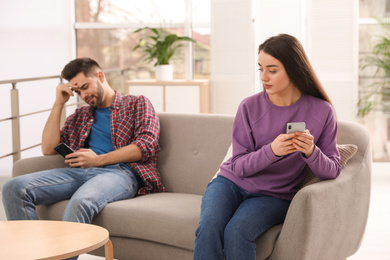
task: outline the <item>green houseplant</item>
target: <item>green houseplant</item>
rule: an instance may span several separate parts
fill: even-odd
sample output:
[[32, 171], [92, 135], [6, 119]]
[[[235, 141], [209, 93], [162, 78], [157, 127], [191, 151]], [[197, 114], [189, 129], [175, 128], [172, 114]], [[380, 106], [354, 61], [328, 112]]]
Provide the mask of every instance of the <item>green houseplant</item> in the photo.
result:
[[376, 108], [380, 108], [386, 111], [390, 110], [390, 47], [390, 18], [377, 18], [378, 21], [382, 29], [382, 34], [373, 49], [373, 54], [366, 57], [365, 64], [362, 68], [363, 69], [370, 67], [375, 68], [374, 74], [377, 80], [365, 88], [365, 93], [359, 100], [358, 106], [359, 104], [358, 116], [363, 118], [372, 110]]
[[[183, 45], [178, 42], [185, 41], [196, 42], [195, 40], [189, 37], [185, 36], [179, 36], [173, 33], [170, 33], [166, 30], [147, 27], [136, 29], [135, 33], [142, 31], [148, 31], [153, 34], [140, 39], [138, 43], [133, 50], [141, 49], [144, 54], [144, 59], [149, 62], [155, 61], [154, 65], [156, 68], [156, 80], [172, 80], [172, 66], [168, 63], [172, 57], [177, 49]], [[163, 70], [167, 70], [170, 75], [165, 75]]]

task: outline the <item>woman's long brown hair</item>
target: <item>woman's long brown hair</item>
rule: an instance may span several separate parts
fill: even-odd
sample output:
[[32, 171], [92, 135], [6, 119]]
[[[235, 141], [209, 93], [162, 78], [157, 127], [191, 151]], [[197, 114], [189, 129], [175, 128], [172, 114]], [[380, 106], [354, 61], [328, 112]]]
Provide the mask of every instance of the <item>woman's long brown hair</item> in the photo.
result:
[[304, 94], [310, 95], [324, 100], [332, 104], [316, 75], [312, 67], [300, 42], [293, 36], [286, 34], [282, 34], [275, 36], [268, 39], [259, 46], [258, 53], [262, 51], [274, 57], [282, 63], [288, 76], [295, 87], [296, 87]]

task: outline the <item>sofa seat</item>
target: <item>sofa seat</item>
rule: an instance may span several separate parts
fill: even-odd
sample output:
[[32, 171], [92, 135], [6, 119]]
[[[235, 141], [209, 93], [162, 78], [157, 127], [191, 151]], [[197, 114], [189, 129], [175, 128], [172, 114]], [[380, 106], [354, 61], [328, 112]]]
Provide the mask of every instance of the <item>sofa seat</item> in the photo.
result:
[[125, 237], [129, 237], [137, 239], [142, 239], [169, 245], [189, 250], [193, 250], [194, 246], [195, 230], [198, 224], [200, 212], [201, 196], [190, 194], [167, 193], [153, 194], [141, 196], [134, 199], [112, 203], [95, 218], [94, 223], [106, 227], [112, 236]]
[[[124, 200], [111, 203], [93, 220], [92, 224], [98, 225], [106, 228], [109, 232], [111, 237], [119, 237], [152, 242], [192, 251], [194, 247], [195, 231], [198, 225], [199, 219], [202, 196], [191, 194], [165, 192], [140, 196], [133, 199]], [[68, 201], [64, 201], [50, 206], [38, 206], [38, 214], [41, 219], [47, 219], [60, 220], [61, 216], [57, 213], [63, 212], [66, 206]], [[281, 229], [282, 225], [279, 225], [268, 231], [267, 235], [261, 237], [261, 251], [265, 257], [269, 256], [272, 252], [273, 247]]]
[[[137, 239], [141, 239], [173, 246], [190, 250], [194, 248], [195, 231], [197, 227], [199, 219], [201, 201], [202, 197], [198, 195], [165, 192], [140, 196], [133, 199], [124, 200], [111, 203], [94, 219], [92, 223], [106, 228], [109, 232], [111, 236], [125, 237]], [[51, 206], [39, 206], [38, 213], [40, 219], [49, 219], [53, 217], [53, 211], [62, 212], [66, 208], [67, 201], [55, 204], [58, 208], [52, 210]], [[61, 216], [54, 216], [54, 218], [61, 219]]]

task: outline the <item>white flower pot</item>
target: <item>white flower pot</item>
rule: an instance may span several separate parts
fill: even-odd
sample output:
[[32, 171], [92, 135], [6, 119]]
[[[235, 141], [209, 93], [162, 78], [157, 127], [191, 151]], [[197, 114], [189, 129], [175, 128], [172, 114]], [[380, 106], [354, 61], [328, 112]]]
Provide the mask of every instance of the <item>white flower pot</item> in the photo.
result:
[[173, 66], [168, 64], [166, 65], [157, 65], [155, 68], [155, 77], [157, 81], [168, 81], [173, 80]]

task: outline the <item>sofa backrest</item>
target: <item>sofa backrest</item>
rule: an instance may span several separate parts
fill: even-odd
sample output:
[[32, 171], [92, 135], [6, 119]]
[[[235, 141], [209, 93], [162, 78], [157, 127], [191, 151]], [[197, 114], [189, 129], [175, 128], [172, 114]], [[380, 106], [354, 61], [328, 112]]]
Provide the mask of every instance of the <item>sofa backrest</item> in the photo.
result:
[[[347, 121], [338, 121], [338, 144], [355, 144], [358, 148], [356, 153], [348, 162], [346, 166], [351, 168], [356, 167], [360, 168], [360, 172], [365, 173], [360, 176], [356, 176], [354, 180], [355, 182], [359, 180], [366, 183], [371, 183], [371, 175], [372, 153], [370, 135], [367, 129], [362, 125], [358, 123]], [[342, 175], [343, 171], [339, 174]]]
[[[218, 170], [222, 162], [231, 143], [231, 136], [234, 119], [234, 115], [202, 114], [177, 114], [159, 113], [161, 127], [160, 142], [161, 150], [159, 154], [158, 168], [162, 178], [162, 181], [168, 192], [187, 193], [202, 195], [211, 179]], [[354, 144], [358, 146], [357, 154], [349, 161], [349, 164], [362, 164], [361, 160], [372, 161], [371, 154], [367, 153], [371, 148], [368, 131], [361, 125], [357, 123], [344, 121], [338, 121], [338, 144]]]
[[370, 146], [370, 136], [366, 128], [362, 125], [358, 123], [347, 121], [338, 121], [338, 143], [341, 144], [354, 144], [358, 146], [358, 153], [359, 151], [363, 153], [366, 149], [369, 144]]
[[218, 170], [221, 163], [231, 143], [231, 136], [234, 116], [230, 115], [204, 114], [178, 114], [160, 113], [160, 144], [161, 150], [159, 154], [158, 168], [162, 178], [162, 182], [169, 192], [197, 194], [202, 195], [211, 179]]

